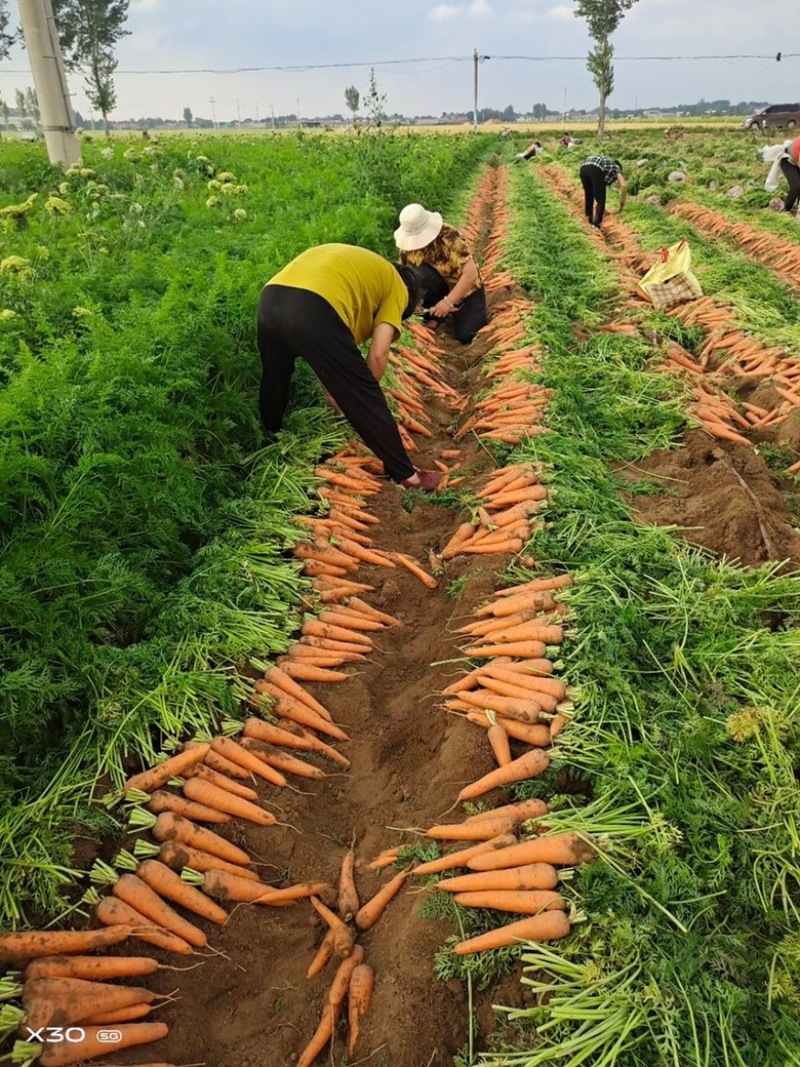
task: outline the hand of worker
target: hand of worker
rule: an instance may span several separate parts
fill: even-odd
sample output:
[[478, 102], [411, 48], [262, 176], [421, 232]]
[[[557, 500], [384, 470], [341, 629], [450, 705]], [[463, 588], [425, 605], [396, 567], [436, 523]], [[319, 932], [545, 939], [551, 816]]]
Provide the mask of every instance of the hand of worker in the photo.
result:
[[429, 309], [429, 314], [437, 318], [445, 318], [455, 310], [454, 306], [445, 298]]

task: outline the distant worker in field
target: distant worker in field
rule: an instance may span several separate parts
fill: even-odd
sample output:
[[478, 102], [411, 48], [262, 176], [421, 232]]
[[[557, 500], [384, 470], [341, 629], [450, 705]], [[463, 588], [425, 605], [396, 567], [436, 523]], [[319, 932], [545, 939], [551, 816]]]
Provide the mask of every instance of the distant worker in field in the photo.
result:
[[515, 160], [528, 159], [541, 155], [544, 151], [540, 141], [535, 141], [522, 152], [516, 154]]
[[[762, 159], [773, 164], [765, 183], [767, 191], [774, 192], [779, 186], [779, 176], [781, 172], [786, 179], [789, 187], [788, 193], [784, 201], [784, 211], [791, 212], [795, 207], [800, 199], [800, 137], [793, 140], [767, 147], [761, 150]], [[798, 208], [798, 218], [800, 218], [800, 208]]]
[[[370, 250], [343, 244], [326, 244], [304, 251], [273, 277], [263, 289], [258, 310], [258, 343], [263, 369], [260, 393], [260, 416], [266, 432], [275, 433], [282, 427], [296, 358], [302, 358], [311, 368], [324, 388], [326, 401], [344, 416], [369, 449], [381, 460], [387, 477], [405, 487], [433, 492], [442, 475], [415, 468], [403, 446], [397, 426], [379, 384], [385, 371], [392, 343], [400, 336], [402, 322], [417, 310], [420, 289], [416, 271], [407, 266], [396, 266]], [[366, 361], [357, 346], [370, 340]]]
[[579, 172], [584, 191], [585, 203], [585, 216], [591, 224], [599, 228], [602, 223], [605, 211], [607, 188], [615, 184], [620, 186], [620, 200], [619, 211], [623, 210], [627, 197], [627, 183], [622, 172], [622, 165], [619, 161], [603, 155], [595, 155], [586, 159]]
[[575, 147], [576, 143], [575, 139], [571, 135], [565, 134], [561, 139], [560, 143], [561, 147], [571, 149]]
[[455, 339], [464, 345], [470, 343], [480, 328], [488, 322], [486, 294], [478, 267], [464, 238], [457, 229], [445, 224], [440, 213], [427, 211], [421, 204], [409, 204], [401, 212], [399, 218], [400, 225], [394, 234], [401, 264], [417, 268], [421, 288], [422, 306], [426, 312], [426, 317], [441, 320], [451, 315]]

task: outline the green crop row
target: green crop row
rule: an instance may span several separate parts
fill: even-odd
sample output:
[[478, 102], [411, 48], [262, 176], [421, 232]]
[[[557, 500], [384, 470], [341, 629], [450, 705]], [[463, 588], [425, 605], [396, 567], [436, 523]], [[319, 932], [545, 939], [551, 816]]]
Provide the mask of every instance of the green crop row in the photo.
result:
[[99, 777], [119, 781], [127, 765], [149, 760], [188, 731], [209, 729], [220, 715], [234, 715], [244, 690], [237, 669], [285, 647], [297, 619], [301, 584], [287, 547], [294, 538], [288, 519], [307, 508], [315, 462], [340, 443], [343, 434], [321, 408], [311, 373], [298, 372], [289, 423], [276, 444], [264, 449], [257, 417], [258, 358], [255, 348], [255, 316], [260, 287], [277, 268], [309, 245], [332, 240], [355, 243], [392, 255], [395, 215], [408, 199], [446, 209], [490, 149], [486, 138], [378, 136], [330, 139], [297, 137], [188, 140], [86, 147], [83, 166], [61, 175], [47, 165], [41, 147], [2, 145], [0, 317], [0, 927], [54, 914], [75, 867], [74, 838], [100, 835], [113, 827], [92, 800]]
[[507, 264], [535, 298], [529, 337], [544, 346], [542, 382], [555, 391], [547, 412], [550, 431], [512, 452], [512, 460], [535, 459], [547, 463], [553, 492], [544, 531], [535, 535], [530, 550], [544, 567], [578, 576], [567, 596], [574, 633], [563, 647], [566, 680], [578, 690], [576, 713], [559, 738], [554, 774], [531, 785], [550, 796], [559, 770], [568, 772], [575, 791], [557, 798], [547, 825], [591, 835], [599, 844], [599, 860], [576, 873], [566, 891], [589, 918], [553, 947], [529, 945], [522, 951], [528, 1006], [497, 1009], [502, 1026], [481, 1061], [489, 1067], [591, 1064], [595, 1067], [782, 1067], [795, 1061], [800, 1035], [800, 789], [797, 776], [800, 741], [797, 720], [800, 580], [771, 565], [749, 570], [713, 558], [664, 529], [640, 526], [631, 517], [614, 470], [678, 439], [685, 423], [666, 378], [646, 370], [650, 351], [642, 341], [594, 332], [586, 342], [576, 342], [574, 326], [595, 327], [615, 286], [607, 265], [562, 205], [535, 176], [518, 172], [512, 176], [513, 227], [507, 246]]

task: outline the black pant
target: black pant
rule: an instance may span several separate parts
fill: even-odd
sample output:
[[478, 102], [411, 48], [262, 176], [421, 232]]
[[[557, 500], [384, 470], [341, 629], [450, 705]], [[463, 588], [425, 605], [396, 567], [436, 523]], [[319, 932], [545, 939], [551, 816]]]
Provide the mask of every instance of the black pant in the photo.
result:
[[[470, 343], [480, 328], [488, 323], [488, 315], [485, 288], [481, 288], [466, 298], [457, 311], [452, 316], [455, 339], [464, 345]], [[422, 296], [422, 307], [427, 310], [448, 296], [449, 291], [447, 284], [440, 273], [428, 264], [423, 264], [418, 271]]]
[[349, 329], [329, 303], [311, 291], [279, 285], [268, 285], [262, 292], [258, 313], [258, 343], [263, 369], [260, 392], [260, 416], [266, 432], [274, 433], [280, 430], [288, 401], [290, 383], [296, 358], [304, 359], [336, 402], [355, 431], [382, 462], [387, 476], [396, 482], [411, 477], [415, 469], [404, 448], [395, 422], [380, 386], [367, 366]]
[[787, 159], [783, 159], [780, 164], [782, 172], [786, 178], [789, 185], [789, 192], [784, 202], [784, 209], [791, 212], [800, 197], [800, 167]]
[[605, 176], [601, 168], [594, 164], [583, 164], [580, 169], [580, 179], [583, 185], [585, 201], [585, 217], [596, 226], [600, 226], [604, 215], [606, 199], [606, 185]]

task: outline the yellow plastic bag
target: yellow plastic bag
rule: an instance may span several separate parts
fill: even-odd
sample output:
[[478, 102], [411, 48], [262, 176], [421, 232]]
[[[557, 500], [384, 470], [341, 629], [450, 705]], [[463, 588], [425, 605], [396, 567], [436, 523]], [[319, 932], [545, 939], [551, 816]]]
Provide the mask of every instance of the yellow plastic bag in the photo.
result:
[[696, 299], [703, 295], [701, 287], [691, 268], [692, 264], [691, 250], [685, 238], [667, 249], [662, 249], [660, 259], [649, 269], [638, 286], [645, 297], [651, 301], [658, 310], [666, 310], [678, 304]]

